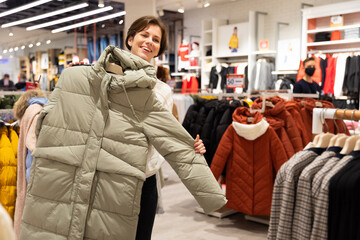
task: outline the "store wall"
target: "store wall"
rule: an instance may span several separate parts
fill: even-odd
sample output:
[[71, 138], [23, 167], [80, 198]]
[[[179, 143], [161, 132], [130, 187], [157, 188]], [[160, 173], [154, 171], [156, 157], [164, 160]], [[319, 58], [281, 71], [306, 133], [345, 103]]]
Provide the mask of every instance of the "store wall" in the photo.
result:
[[[301, 34], [301, 3], [311, 4], [317, 6], [340, 2], [351, 1], [349, 0], [308, 0], [304, 1], [298, 0], [240, 0], [235, 2], [211, 6], [207, 8], [197, 9], [185, 11], [184, 16], [184, 27], [185, 25], [184, 37], [188, 39], [190, 35], [197, 35], [201, 34], [201, 20], [215, 18], [228, 20], [230, 24], [245, 22], [249, 20], [249, 11], [256, 11], [267, 12], [267, 15], [265, 16], [264, 37], [270, 41], [270, 49], [275, 49], [276, 28], [277, 22], [284, 22], [289, 23], [289, 26], [280, 26], [279, 39], [287, 39], [300, 38]], [[242, 36], [240, 32], [238, 36]]]

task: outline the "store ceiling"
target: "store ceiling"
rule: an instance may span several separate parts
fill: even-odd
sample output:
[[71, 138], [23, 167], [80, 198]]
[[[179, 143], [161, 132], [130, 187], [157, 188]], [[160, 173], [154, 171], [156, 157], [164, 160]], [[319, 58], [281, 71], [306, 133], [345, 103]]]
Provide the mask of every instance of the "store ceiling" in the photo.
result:
[[202, 8], [204, 7], [203, 5], [207, 2], [209, 2], [211, 7], [212, 6], [227, 3], [239, 1], [240, 0], [156, 0], [156, 5], [159, 12], [160, 9], [172, 11], [177, 11], [179, 7], [183, 6], [185, 11], [190, 10]]
[[[18, 44], [25, 44], [35, 38], [40, 39], [49, 35], [49, 30], [66, 26], [74, 23], [74, 21], [68, 22], [63, 22], [56, 25], [37, 30], [28, 31], [24, 28], [75, 15], [92, 10], [99, 9], [98, 6], [99, 0], [53, 0], [32, 8], [12, 14], [0, 18], [0, 26], [4, 24], [32, 17], [62, 9], [79, 4], [80, 3], [86, 2], [90, 5], [88, 7], [49, 17], [30, 22], [24, 23], [20, 25], [7, 28], [0, 28], [0, 50], [11, 45]], [[160, 9], [172, 11], [176, 11], [180, 6], [184, 7], [185, 11], [204, 7], [201, 5], [208, 1], [210, 2], [212, 6], [229, 2], [240, 1], [238, 0], [155, 0], [158, 12]], [[0, 4], [0, 15], [4, 12], [28, 4], [38, 1], [39, 0], [8, 0]], [[104, 0], [105, 6], [111, 5], [114, 9], [110, 11], [87, 17], [87, 20], [97, 17], [104, 16], [113, 13], [123, 11], [126, 5], [120, 1], [122, 0]], [[119, 29], [119, 20], [124, 17], [119, 17], [107, 21], [101, 22], [97, 24], [97, 30], [101, 29], [105, 24], [107, 28], [117, 26]], [[67, 32], [54, 34], [53, 39], [64, 37]], [[14, 36], [10, 37], [8, 36], [10, 31], [14, 33]], [[78, 28], [78, 32], [83, 32], [84, 28]], [[81, 22], [85, 19], [78, 19], [77, 22]], [[93, 29], [88, 27], [86, 31], [90, 31]], [[69, 30], [68, 32], [72, 32], [74, 30]], [[143, 0], [147, 2], [151, 0]]]
[[[16, 42], [25, 43], [31, 39], [35, 38], [40, 39], [48, 35], [50, 30], [70, 25], [75, 23], [100, 17], [114, 13], [120, 12], [124, 10], [124, 2], [104, 0], [105, 6], [111, 5], [114, 9], [102, 13], [71, 21], [58, 23], [59, 24], [32, 31], [27, 31], [26, 28], [32, 26], [60, 19], [79, 14], [93, 10], [99, 9], [98, 4], [99, 0], [53, 0], [35, 7], [5, 16], [0, 18], [0, 26], [4, 24], [32, 17], [77, 5], [81, 3], [89, 3], [88, 7], [83, 8], [60, 14], [51, 16], [45, 18], [15, 26], [4, 28], [0, 28], [0, 49], [12, 45]], [[8, 0], [0, 4], [0, 15], [9, 10], [38, 1], [39, 0]], [[119, 21], [125, 18], [122, 16], [115, 18], [109, 20], [97, 23], [97, 29], [99, 30], [106, 25], [106, 28], [115, 27], [119, 28]], [[64, 37], [69, 32], [73, 32], [73, 30], [69, 30], [66, 32], [56, 33], [50, 38], [54, 39]], [[87, 27], [87, 32], [92, 31], [93, 27]], [[84, 32], [84, 28], [78, 28], [78, 32]], [[9, 33], [14, 32], [14, 36], [10, 37]]]

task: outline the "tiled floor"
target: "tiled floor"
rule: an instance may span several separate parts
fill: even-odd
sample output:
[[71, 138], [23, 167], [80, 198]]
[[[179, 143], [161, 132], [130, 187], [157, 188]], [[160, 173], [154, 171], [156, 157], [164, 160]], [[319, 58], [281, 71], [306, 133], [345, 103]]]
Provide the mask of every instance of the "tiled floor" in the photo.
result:
[[257, 223], [245, 220], [243, 214], [238, 213], [222, 219], [207, 216], [203, 214], [195, 212], [195, 209], [198, 205], [192, 196], [182, 183], [175, 173], [166, 162], [163, 168], [164, 175], [167, 175], [166, 185], [162, 190], [165, 213], [156, 216], [152, 237], [153, 240], [238, 240], [242, 239], [247, 240], [261, 240], [266, 239], [267, 230], [267, 226]]

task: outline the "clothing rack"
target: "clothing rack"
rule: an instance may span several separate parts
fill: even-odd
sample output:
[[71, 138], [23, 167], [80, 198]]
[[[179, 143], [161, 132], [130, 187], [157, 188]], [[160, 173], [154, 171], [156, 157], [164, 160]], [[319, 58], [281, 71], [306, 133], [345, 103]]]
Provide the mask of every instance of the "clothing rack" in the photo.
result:
[[332, 119], [353, 120], [360, 120], [360, 110], [341, 109], [325, 108], [314, 108], [313, 111], [312, 134], [318, 134], [322, 132], [323, 124], [325, 119]]

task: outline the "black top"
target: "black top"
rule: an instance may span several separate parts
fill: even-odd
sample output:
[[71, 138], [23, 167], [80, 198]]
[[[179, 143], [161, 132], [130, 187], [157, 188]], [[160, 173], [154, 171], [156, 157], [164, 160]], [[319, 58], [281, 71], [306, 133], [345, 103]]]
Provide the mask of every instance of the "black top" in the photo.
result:
[[293, 93], [314, 93], [319, 92], [321, 91], [319, 85], [315, 82], [314, 81], [311, 83], [306, 82], [304, 79], [299, 80], [294, 86]]
[[0, 90], [9, 91], [13, 91], [17, 89], [15, 87], [13, 81], [9, 80], [9, 84], [8, 86], [4, 86], [4, 79], [1, 79], [0, 82]]

